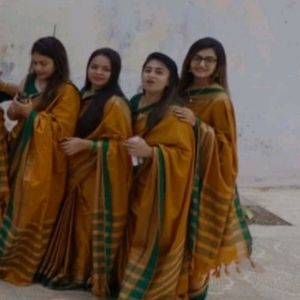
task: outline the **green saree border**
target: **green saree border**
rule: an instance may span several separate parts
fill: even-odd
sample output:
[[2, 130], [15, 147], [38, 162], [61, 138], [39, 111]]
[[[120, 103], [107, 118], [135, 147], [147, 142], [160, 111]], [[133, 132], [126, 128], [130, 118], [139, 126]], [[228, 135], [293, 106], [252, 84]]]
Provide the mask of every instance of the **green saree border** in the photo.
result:
[[[151, 283], [151, 279], [153, 278], [158, 260], [160, 251], [159, 241], [160, 239], [159, 232], [158, 230], [156, 239], [147, 265], [142, 275], [136, 284], [134, 289], [129, 293], [129, 299], [142, 299], [145, 295]], [[160, 229], [163, 223], [163, 216], [165, 209], [165, 166], [163, 154], [161, 149], [158, 145], [157, 149], [158, 161], [157, 160], [158, 166], [157, 193], [156, 193], [158, 201], [158, 209], [160, 224]]]
[[[111, 187], [109, 174], [108, 163], [108, 158], [107, 156], [109, 148], [109, 139], [105, 137], [102, 141], [102, 161], [103, 165], [102, 172], [102, 186], [104, 189], [104, 201], [103, 205], [104, 211], [103, 215], [104, 217], [104, 244], [105, 268], [106, 278], [109, 280], [112, 267], [111, 253], [112, 235], [112, 207], [111, 200], [112, 202], [111, 191]], [[111, 292], [109, 288], [109, 284], [107, 282], [107, 296], [110, 296]]]
[[12, 194], [9, 195], [8, 205], [7, 209], [0, 231], [0, 256], [3, 255], [3, 249], [5, 245], [5, 242], [8, 236], [9, 230], [11, 229], [12, 223], [13, 202], [14, 196], [14, 187], [16, 183], [16, 179], [18, 175], [19, 169], [20, 164], [26, 147], [32, 136], [33, 132], [35, 119], [38, 112], [32, 111], [29, 115], [25, 123], [13, 150], [8, 157], [10, 165], [15, 158], [17, 152], [19, 152], [19, 158], [16, 165], [16, 172], [12, 175], [13, 181], [12, 186], [13, 186], [12, 190]]
[[234, 203], [237, 219], [238, 217], [239, 224], [241, 228], [244, 239], [246, 241], [248, 248], [250, 254], [252, 251], [252, 237], [248, 226], [246, 222], [245, 218], [241, 204], [239, 195], [237, 187], [236, 186]]
[[208, 294], [208, 287], [209, 289], [208, 283], [204, 290], [205, 291], [201, 292], [202, 293], [196, 296], [192, 296], [191, 295], [190, 300], [205, 300], [207, 298]]
[[220, 87], [221, 88], [215, 87], [205, 87], [201, 88], [195, 88], [186, 90], [183, 94], [183, 97], [188, 97], [202, 95], [206, 95], [218, 93], [227, 93], [224, 89]]
[[202, 189], [202, 182], [200, 178], [200, 171], [201, 173], [200, 164], [200, 142], [199, 144], [200, 138], [200, 130], [201, 120], [197, 117], [196, 122], [194, 128], [194, 132], [196, 140], [196, 154], [194, 180], [193, 186], [192, 197], [189, 211], [188, 226], [188, 248], [191, 253], [194, 251], [197, 235], [197, 231], [199, 222], [200, 210], [200, 200], [201, 200], [200, 196]]

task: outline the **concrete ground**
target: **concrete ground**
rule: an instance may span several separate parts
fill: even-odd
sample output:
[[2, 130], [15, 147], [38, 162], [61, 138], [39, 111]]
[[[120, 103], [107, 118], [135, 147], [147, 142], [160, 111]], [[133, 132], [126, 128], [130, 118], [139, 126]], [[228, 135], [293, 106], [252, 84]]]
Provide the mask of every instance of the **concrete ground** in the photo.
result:
[[248, 268], [239, 274], [233, 271], [231, 276], [224, 276], [220, 279], [214, 279], [212, 282], [209, 296], [207, 300], [286, 300], [300, 300], [300, 188], [273, 188], [257, 189], [246, 188], [240, 190], [243, 203], [261, 206], [293, 225], [291, 226], [273, 226], [251, 225], [250, 227], [254, 242], [254, 248], [253, 259], [257, 265], [255, 270]]
[[[229, 276], [224, 275], [219, 279], [212, 279], [208, 299], [209, 300], [300, 300], [300, 188], [290, 187], [292, 188], [241, 188], [240, 192], [243, 203], [249, 205], [259, 205], [293, 225], [291, 226], [251, 225], [250, 227], [254, 241], [254, 246], [253, 259], [256, 265], [255, 270], [246, 264], [241, 267], [241, 274], [237, 273], [234, 267], [231, 267]], [[15, 287], [0, 281], [0, 300], [78, 300], [95, 299], [87, 293], [75, 291], [71, 292], [58, 292], [46, 289], [40, 286], [36, 285], [29, 287]]]

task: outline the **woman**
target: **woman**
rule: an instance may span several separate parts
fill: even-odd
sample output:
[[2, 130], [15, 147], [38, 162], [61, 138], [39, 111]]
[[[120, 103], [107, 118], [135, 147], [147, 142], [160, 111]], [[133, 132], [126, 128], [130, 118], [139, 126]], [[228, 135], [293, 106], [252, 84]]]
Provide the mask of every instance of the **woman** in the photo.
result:
[[239, 262], [242, 258], [251, 256], [251, 237], [244, 219], [236, 189], [236, 179], [238, 170], [236, 130], [234, 111], [229, 95], [226, 72], [226, 58], [224, 49], [220, 42], [210, 37], [197, 40], [189, 49], [183, 64], [182, 73], [178, 91], [184, 100], [186, 107], [178, 108], [175, 112], [179, 119], [194, 126], [197, 140], [197, 153], [194, 191], [189, 220], [189, 249], [191, 256], [189, 275], [190, 279], [190, 299], [205, 299], [207, 292], [209, 271], [214, 269], [218, 275], [221, 267], [234, 262]]
[[172, 111], [175, 107], [171, 104], [174, 97], [174, 92], [178, 79], [176, 63], [164, 54], [155, 52], [149, 55], [142, 68], [142, 80], [143, 92], [131, 100], [134, 121], [133, 126], [134, 136], [125, 143], [129, 153], [139, 164], [135, 169], [131, 194], [131, 212], [128, 236], [129, 251], [122, 284], [119, 299], [175, 299], [183, 293], [178, 288], [184, 249], [188, 212], [192, 182], [194, 155], [194, 140], [192, 127], [177, 120]]
[[18, 122], [12, 133], [12, 139], [10, 155], [10, 175], [11, 190], [8, 198], [3, 222], [0, 232], [0, 278], [18, 285], [30, 284], [44, 254], [64, 194], [67, 165], [66, 156], [60, 148], [60, 143], [65, 139], [73, 135], [79, 110], [79, 93], [69, 81], [69, 69], [67, 55], [64, 47], [60, 41], [53, 37], [43, 37], [34, 43], [31, 52], [31, 72], [26, 78], [23, 89], [28, 98], [15, 97], [8, 110], [8, 116]]
[[62, 150], [69, 156], [69, 174], [68, 187], [64, 204], [47, 253], [39, 271], [39, 280], [52, 287], [70, 288], [81, 287], [91, 288], [93, 294], [102, 297], [110, 297], [112, 292], [109, 286], [113, 280], [112, 275], [116, 258], [124, 233], [127, 224], [128, 206], [128, 196], [131, 179], [131, 162], [122, 143], [132, 135], [130, 109], [118, 82], [121, 69], [121, 60], [119, 54], [110, 48], [103, 48], [94, 51], [88, 60], [85, 85], [82, 91], [81, 111], [75, 137], [67, 139], [61, 143]]

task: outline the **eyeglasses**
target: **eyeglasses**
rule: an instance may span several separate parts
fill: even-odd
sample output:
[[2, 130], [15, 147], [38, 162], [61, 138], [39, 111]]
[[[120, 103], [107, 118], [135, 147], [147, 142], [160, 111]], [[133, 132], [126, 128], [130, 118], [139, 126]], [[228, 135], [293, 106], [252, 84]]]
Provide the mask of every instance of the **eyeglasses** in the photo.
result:
[[202, 60], [205, 64], [205, 65], [209, 66], [214, 64], [218, 61], [217, 60], [216, 58], [211, 56], [203, 57], [199, 55], [196, 55], [192, 58], [191, 63], [196, 64], [201, 64]]

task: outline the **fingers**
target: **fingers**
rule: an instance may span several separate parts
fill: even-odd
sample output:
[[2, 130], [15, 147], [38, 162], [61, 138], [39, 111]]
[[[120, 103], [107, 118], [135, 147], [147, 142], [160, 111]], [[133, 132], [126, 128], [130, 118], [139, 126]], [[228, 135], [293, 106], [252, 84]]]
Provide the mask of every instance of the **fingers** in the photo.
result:
[[69, 156], [73, 155], [74, 153], [73, 148], [68, 145], [61, 145], [61, 148], [64, 153]]
[[72, 146], [70, 142], [71, 141], [62, 141], [61, 143], [60, 141], [60, 146], [62, 150], [66, 153], [68, 152], [68, 153], [72, 150]]
[[179, 108], [175, 110], [174, 111], [175, 115], [178, 117], [186, 117], [190, 116], [190, 111], [184, 108]]
[[137, 151], [137, 144], [135, 142], [128, 140], [123, 143], [126, 148], [129, 155], [136, 155]]

